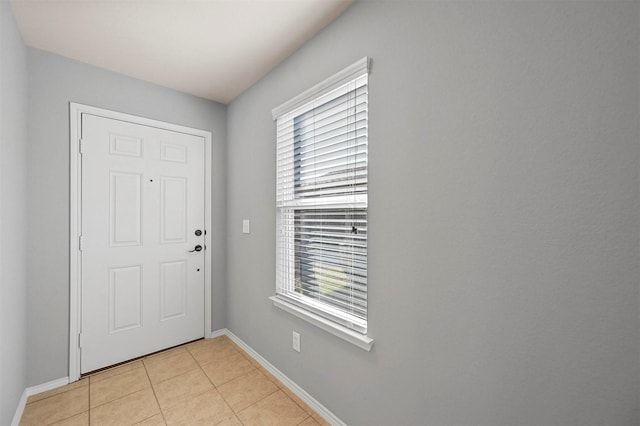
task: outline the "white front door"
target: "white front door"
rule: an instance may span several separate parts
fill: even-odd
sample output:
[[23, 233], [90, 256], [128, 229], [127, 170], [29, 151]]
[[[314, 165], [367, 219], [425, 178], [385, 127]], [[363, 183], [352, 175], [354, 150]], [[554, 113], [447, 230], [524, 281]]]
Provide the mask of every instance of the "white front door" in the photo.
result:
[[204, 139], [198, 136], [86, 114], [82, 115], [81, 268], [81, 373], [87, 372], [199, 338], [204, 337], [204, 268], [205, 264]]

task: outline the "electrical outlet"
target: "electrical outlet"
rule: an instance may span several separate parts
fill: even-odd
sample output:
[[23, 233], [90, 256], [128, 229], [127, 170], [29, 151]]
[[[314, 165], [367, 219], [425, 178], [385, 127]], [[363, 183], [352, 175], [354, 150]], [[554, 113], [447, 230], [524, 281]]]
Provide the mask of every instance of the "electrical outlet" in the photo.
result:
[[293, 349], [298, 352], [300, 352], [301, 348], [300, 347], [300, 334], [294, 331], [293, 332]]

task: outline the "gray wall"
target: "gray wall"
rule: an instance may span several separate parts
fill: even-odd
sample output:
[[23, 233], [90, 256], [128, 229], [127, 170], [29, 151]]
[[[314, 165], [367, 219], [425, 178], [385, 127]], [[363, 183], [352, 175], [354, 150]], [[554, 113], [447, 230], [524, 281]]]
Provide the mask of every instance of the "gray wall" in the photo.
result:
[[[639, 178], [639, 2], [385, 2], [361, 1], [228, 107], [227, 270], [227, 327], [350, 425], [630, 425], [639, 423]], [[271, 109], [367, 54], [373, 59], [370, 87], [369, 319], [375, 346], [369, 354], [273, 307], [267, 297], [274, 293], [275, 199], [275, 131]], [[291, 329], [302, 332], [302, 353], [291, 350]], [[252, 234], [241, 234], [241, 219], [252, 219]]]
[[29, 316], [28, 321], [28, 385], [35, 385], [68, 375], [69, 281], [69, 103], [71, 101], [211, 131], [212, 135], [212, 199], [213, 203], [212, 222], [212, 325], [214, 330], [225, 326], [225, 263], [226, 137], [226, 107], [207, 100], [180, 93], [38, 50], [28, 49], [29, 100], [29, 143], [28, 156], [29, 168], [28, 191], [29, 200], [28, 273], [29, 282], [28, 295]]
[[27, 259], [25, 234], [27, 227], [26, 213], [27, 205], [27, 77], [27, 53], [8, 2], [0, 2], [0, 424], [9, 426], [26, 385], [27, 359], [27, 306], [26, 299], [27, 289], [26, 266]]

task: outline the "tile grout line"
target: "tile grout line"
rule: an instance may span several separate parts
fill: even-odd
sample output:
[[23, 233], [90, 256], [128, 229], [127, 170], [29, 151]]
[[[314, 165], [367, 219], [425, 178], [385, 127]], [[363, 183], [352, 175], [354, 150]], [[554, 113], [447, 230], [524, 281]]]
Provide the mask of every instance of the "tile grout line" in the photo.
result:
[[[34, 401], [25, 403], [25, 408], [30, 405], [39, 403], [48, 399], [65, 394], [66, 393], [67, 393], [81, 388], [85, 386], [77, 386], [77, 387], [63, 391], [56, 393], [55, 393], [51, 395]], [[36, 396], [40, 394], [38, 393], [39, 394], [30, 395], [30, 397]], [[69, 385], [64, 385], [67, 386]], [[51, 389], [54, 390], [56, 389]], [[49, 391], [44, 391], [47, 392]], [[40, 392], [43, 393], [45, 392]]]
[[[98, 408], [116, 401], [123, 399], [143, 390], [145, 389], [141, 389], [133, 391], [132, 391], [128, 393], [121, 395], [116, 398], [107, 401], [95, 406], [95, 407], [92, 408]], [[91, 409], [91, 400], [89, 399], [89, 412]], [[130, 372], [136, 371], [134, 370], [122, 374], [132, 373]], [[90, 387], [89, 389], [89, 396], [90, 394]], [[103, 380], [107, 380], [111, 378], [110, 376], [108, 379]], [[151, 385], [150, 379], [149, 381], [150, 385]], [[145, 368], [145, 372], [146, 374], [146, 369]], [[115, 377], [117, 376], [113, 376], [111, 377]], [[148, 373], [147, 375], [148, 378]]]
[[298, 407], [302, 409], [305, 413], [309, 415], [309, 417], [313, 417], [308, 411], [292, 398], [283, 391], [287, 397], [293, 401]]
[[[220, 396], [224, 402], [231, 410], [234, 416], [242, 426], [245, 424], [241, 421], [236, 412], [229, 404], [211, 378], [207, 375], [199, 361], [196, 360], [191, 351], [187, 349], [196, 362], [196, 363], [205, 376], [209, 381]], [[216, 362], [214, 361], [210, 361], [212, 362], [203, 364], [208, 364]], [[221, 424], [223, 420], [222, 420], [216, 424]], [[235, 379], [233, 379], [226, 382], [227, 383]]]
[[217, 387], [213, 381], [206, 373], [202, 367], [202, 365], [197, 361], [193, 355], [193, 353], [188, 349], [187, 349], [190, 354], [196, 363], [199, 369], [200, 369], [207, 379], [211, 384], [215, 390], [219, 393]]
[[[276, 390], [267, 395], [262, 398], [261, 398], [250, 405], [238, 411], [238, 415], [241, 412], [246, 410], [260, 402], [275, 394], [276, 393], [282, 389], [278, 388]], [[288, 399], [288, 397], [286, 394], [285, 395]], [[296, 402], [292, 401], [293, 402], [295, 403]]]
[[[88, 384], [89, 389], [88, 390], [89, 397], [88, 406], [88, 426], [91, 426], [91, 409], [92, 411], [91, 402], [91, 379], [98, 376], [103, 373], [104, 373], [110, 370], [106, 369], [97, 373], [87, 376]], [[148, 379], [151, 385], [151, 382], [147, 372], [142, 358], [139, 359], [141, 363], [141, 367], [137, 367], [127, 371], [120, 372], [99, 381], [103, 381], [126, 374], [130, 373], [140, 368], [144, 368]], [[118, 400], [122, 399], [135, 393], [139, 391], [135, 391], [125, 395], [121, 395], [121, 396], [110, 401], [105, 402], [92, 408], [97, 408]], [[137, 360], [127, 363], [113, 367], [114, 369], [118, 369], [124, 366], [134, 363], [139, 360]]]
[[[282, 391], [285, 397], [293, 402], [297, 406], [307, 415], [299, 424], [304, 423], [307, 419], [311, 418], [315, 421], [312, 415], [302, 406], [296, 401], [287, 394], [283, 389], [283, 387], [292, 392], [289, 388], [285, 385], [279, 382], [282, 386], [282, 387], [273, 381], [257, 367], [252, 363], [254, 365], [254, 369], [258, 371], [277, 387], [277, 390], [259, 400], [247, 407], [243, 409], [238, 411], [238, 413], [247, 409], [261, 401], [273, 395], [278, 391]], [[240, 348], [239, 347], [239, 352], [250, 362], [255, 360], [250, 355]]]
[[[218, 390], [215, 384], [212, 380], [206, 373], [203, 369], [199, 361], [196, 360], [192, 352], [188, 346], [189, 344], [184, 345], [187, 353], [191, 356], [197, 367], [197, 369], [190, 370], [176, 376], [169, 378], [155, 384], [163, 383], [168, 380], [187, 374], [192, 371], [199, 369], [209, 382], [213, 388], [228, 406], [227, 401], [222, 396]], [[149, 380], [160, 409], [161, 414], [166, 425], [166, 419], [163, 412], [156, 394], [154, 386], [149, 377]], [[194, 396], [190, 399], [196, 398], [208, 392], [209, 391], [205, 391]], [[234, 411], [229, 407], [236, 418], [237, 417]], [[145, 365], [145, 371], [146, 369], [146, 363]], [[148, 377], [148, 370], [147, 375]]]
[[[270, 382], [276, 386], [276, 390], [261, 398], [257, 400], [248, 406], [241, 409], [237, 411], [233, 409], [232, 410], [237, 419], [243, 424], [238, 415], [242, 412], [278, 392], [281, 388], [262, 372], [259, 368], [253, 361], [257, 362], [247, 353], [241, 348], [234, 344], [233, 342], [226, 339], [232, 346], [235, 352], [239, 354], [251, 364], [252, 368], [251, 370], [225, 382], [219, 385], [221, 386], [239, 379], [252, 373], [255, 371], [257, 371], [262, 375]], [[221, 396], [230, 407], [229, 404], [222, 394], [220, 393]], [[284, 395], [290, 399], [286, 394]]]
[[[314, 420], [315, 423], [315, 419], [312, 418], [312, 416], [308, 415], [308, 417], [307, 417], [301, 421], [301, 422], [296, 425], [297, 426], [298, 426], [305, 422], [309, 419], [310, 419], [310, 418]], [[307, 412], [306, 414], [308, 414]]]
[[[204, 365], [197, 361], [193, 355], [193, 354], [189, 348], [187, 348], [188, 351], [194, 359], [196, 363], [200, 369], [207, 378], [214, 388], [218, 394], [229, 408], [232, 411], [233, 415], [240, 424], [244, 426], [244, 423], [241, 421], [236, 412], [229, 404], [222, 394], [218, 389], [218, 385], [217, 387], [212, 378], [207, 375], [202, 366]], [[224, 383], [220, 384], [220, 386], [230, 382], [236, 379], [232, 379]], [[213, 361], [204, 363], [205, 365], [214, 363], [217, 361]], [[221, 424], [224, 420], [222, 420], [216, 424]], [[228, 356], [224, 357], [228, 359]], [[247, 374], [249, 373], [244, 373]], [[243, 376], [238, 376], [241, 377]]]
[[[189, 348], [187, 348], [188, 351], [190, 355], [191, 355], [199, 369], [204, 375], [217, 393], [222, 397], [222, 396], [219, 391], [218, 388], [211, 378], [208, 376], [202, 367], [201, 363], [193, 356], [193, 354]], [[207, 364], [209, 363], [204, 363]], [[205, 393], [207, 392], [202, 392]], [[226, 404], [226, 399], [225, 402]]]
[[[224, 385], [238, 379], [256, 370], [266, 378], [270, 382], [276, 386], [276, 390], [273, 392], [256, 401], [250, 405], [240, 410], [236, 411], [232, 409], [240, 421], [238, 415], [239, 413], [246, 410], [273, 395], [281, 390], [285, 397], [301, 409], [307, 416], [299, 424], [305, 421], [309, 418], [314, 418], [307, 411], [306, 409], [299, 404], [285, 392], [279, 384], [274, 382], [255, 365], [256, 360], [247, 353], [241, 348], [234, 344], [234, 350], [242, 356], [253, 366], [253, 370], [243, 374], [220, 385]], [[283, 384], [280, 384], [284, 387], [287, 387]], [[221, 393], [222, 398], [224, 399], [224, 397]]]
[[[286, 397], [296, 404], [300, 408], [309, 416], [304, 419], [301, 423], [307, 420], [307, 418], [312, 418], [315, 422], [315, 419], [313, 419], [313, 415], [308, 412], [307, 409], [290, 396], [283, 389], [287, 390], [295, 395], [296, 394], [283, 383], [279, 381], [276, 383], [271, 380], [262, 370], [261, 372], [259, 367], [254, 367], [259, 371], [269, 380], [277, 386], [279, 390], [282, 390]], [[239, 347], [239, 351], [250, 361], [248, 362], [254, 361], [258, 362], [246, 352]], [[278, 379], [274, 377], [276, 380]]]
[[[234, 377], [218, 385], [216, 385], [213, 381], [204, 371], [203, 366], [216, 363], [218, 361], [213, 361], [207, 362], [200, 364], [200, 362], [196, 361], [205, 374], [209, 379], [214, 386], [217, 391], [219, 386], [222, 386], [235, 380], [258, 369], [255, 365], [251, 364], [252, 370], [246, 372], [236, 377]], [[237, 353], [242, 356], [243, 355], [236, 350]], [[224, 358], [228, 358], [232, 355], [229, 355]]]
[[[81, 386], [58, 393], [52, 395], [30, 403], [26, 404], [24, 410], [20, 419], [21, 424], [23, 419], [28, 405], [34, 405], [36, 404], [54, 397], [61, 396], [70, 392], [80, 389], [85, 386]], [[45, 426], [50, 426], [81, 414], [86, 411], [81, 411], [76, 413], [72, 414], [65, 418], [59, 419], [52, 423], [45, 423]]]
[[[165, 425], [167, 425], [167, 422], [163, 412], [156, 394], [156, 391], [154, 387], [150, 377], [145, 363], [143, 358], [142, 363], [144, 370], [145, 368], [145, 373], [149, 382], [149, 384], [153, 393], [155, 399], [158, 406], [159, 411]], [[150, 416], [149, 418], [153, 417], [154, 416]]]

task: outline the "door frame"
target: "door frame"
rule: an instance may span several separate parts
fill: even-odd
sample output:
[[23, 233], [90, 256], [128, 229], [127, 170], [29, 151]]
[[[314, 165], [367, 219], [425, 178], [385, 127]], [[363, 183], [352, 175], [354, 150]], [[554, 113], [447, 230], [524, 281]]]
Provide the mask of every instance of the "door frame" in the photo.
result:
[[[82, 186], [80, 141], [82, 133], [82, 114], [86, 113], [109, 119], [113, 119], [202, 137], [205, 143], [205, 172], [204, 176], [205, 216], [205, 249], [211, 246], [211, 218], [212, 136], [211, 132], [114, 111], [82, 104], [69, 102], [70, 120], [70, 149], [69, 153], [70, 167], [70, 226], [69, 230], [70, 256], [69, 273], [70, 277], [69, 334], [69, 383], [76, 381], [80, 378], [80, 347], [82, 316], [81, 303], [81, 258], [80, 241], [82, 225], [81, 220], [81, 192]], [[211, 333], [211, 256], [205, 254], [204, 289], [204, 338], [209, 337]]]

